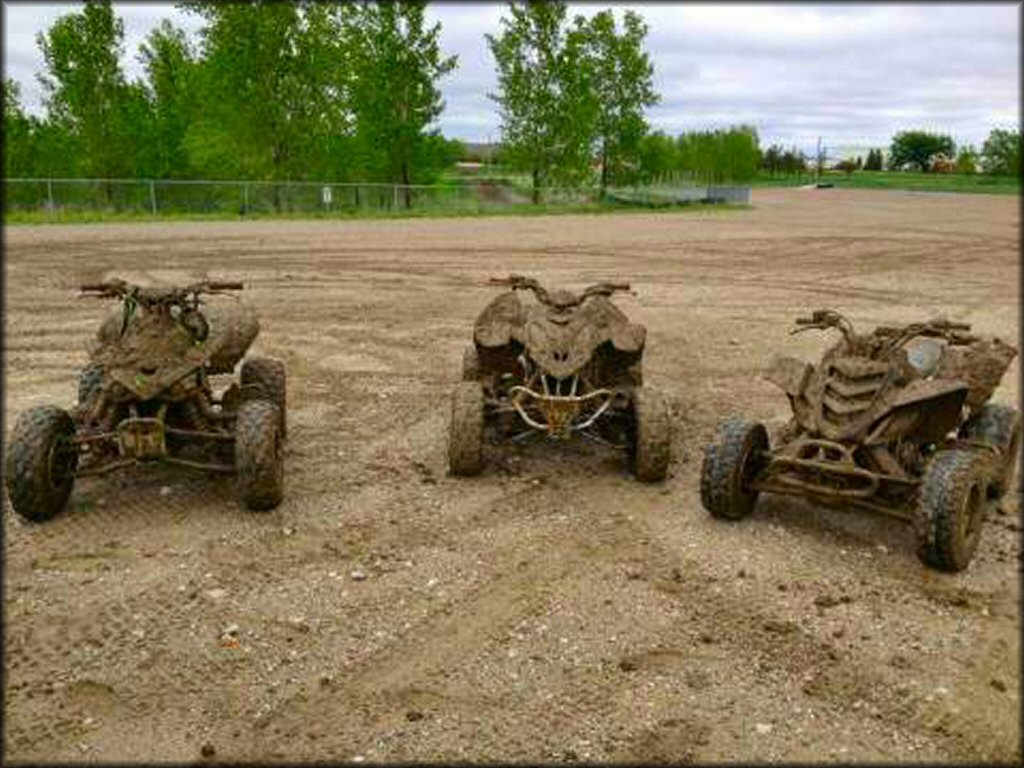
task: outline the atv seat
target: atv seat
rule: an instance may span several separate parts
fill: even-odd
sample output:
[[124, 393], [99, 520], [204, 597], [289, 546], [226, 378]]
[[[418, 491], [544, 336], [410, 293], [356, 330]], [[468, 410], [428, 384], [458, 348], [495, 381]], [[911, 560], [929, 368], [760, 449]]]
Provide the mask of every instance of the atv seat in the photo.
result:
[[906, 348], [908, 362], [915, 368], [922, 377], [926, 378], [935, 373], [938, 368], [944, 352], [946, 344], [941, 340], [930, 338], [921, 338], [912, 341]]

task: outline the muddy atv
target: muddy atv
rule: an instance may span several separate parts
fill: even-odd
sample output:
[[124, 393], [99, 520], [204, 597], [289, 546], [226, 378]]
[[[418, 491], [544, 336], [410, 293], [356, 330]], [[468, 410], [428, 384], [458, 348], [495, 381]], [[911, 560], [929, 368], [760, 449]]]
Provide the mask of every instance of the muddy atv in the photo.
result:
[[210, 383], [211, 375], [231, 373], [254, 340], [260, 328], [255, 313], [236, 299], [227, 306], [206, 303], [200, 296], [242, 290], [242, 283], [204, 281], [181, 288], [135, 286], [118, 280], [80, 287], [84, 295], [118, 299], [118, 305], [102, 324], [90, 347], [90, 361], [78, 379], [78, 403], [71, 412], [55, 406], [33, 407], [22, 413], [15, 424], [6, 455], [5, 474], [8, 496], [15, 513], [32, 522], [52, 518], [64, 509], [76, 478], [108, 473], [137, 463], [160, 462], [216, 473], [235, 474], [240, 501], [251, 510], [268, 510], [280, 504], [283, 491], [283, 446], [286, 431], [285, 398], [286, 378], [283, 363], [267, 358], [248, 358], [242, 362], [239, 383], [233, 383], [217, 398]]
[[[453, 391], [448, 452], [451, 473], [466, 476], [482, 472], [485, 429], [496, 440], [520, 442], [540, 435], [559, 442], [577, 436], [623, 451], [629, 456], [635, 476], [644, 481], [664, 480], [670, 456], [670, 425], [666, 402], [661, 394], [642, 385], [642, 359], [646, 334], [645, 326], [632, 323], [608, 298], [618, 291], [629, 291], [628, 283], [599, 283], [577, 293], [566, 290], [547, 291], [534, 279], [516, 275], [492, 279], [490, 284], [510, 287], [483, 310], [474, 325], [473, 344], [465, 350], [461, 382]], [[535, 302], [522, 302], [517, 291], [532, 291]]]
[[811, 317], [798, 319], [793, 333], [811, 329], [837, 329], [843, 337], [825, 353], [817, 367], [786, 356], [774, 359], [764, 376], [788, 395], [793, 416], [772, 448], [764, 425], [735, 417], [720, 424], [713, 442], [706, 448], [701, 475], [701, 496], [704, 507], [716, 518], [739, 519], [750, 513], [760, 492], [799, 495], [818, 502], [852, 506], [896, 517], [914, 524], [921, 561], [936, 569], [953, 572], [967, 568], [977, 548], [987, 507], [1010, 489], [1020, 443], [1021, 421], [1015, 408], [988, 402], [1018, 351], [1004, 342], [969, 334], [970, 325], [941, 320], [891, 327], [882, 325], [869, 334], [857, 334], [848, 320], [832, 310], [818, 310]]

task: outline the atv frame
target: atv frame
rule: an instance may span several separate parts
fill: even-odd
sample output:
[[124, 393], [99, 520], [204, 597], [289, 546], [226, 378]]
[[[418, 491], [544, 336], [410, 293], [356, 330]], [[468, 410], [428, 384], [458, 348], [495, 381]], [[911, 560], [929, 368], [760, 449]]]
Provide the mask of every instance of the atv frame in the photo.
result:
[[[454, 475], [473, 475], [483, 468], [482, 444], [485, 424], [496, 441], [522, 442], [540, 437], [559, 442], [579, 437], [629, 454], [637, 478], [650, 481], [663, 479], [668, 468], [670, 435], [667, 407], [660, 394], [642, 385], [642, 358], [646, 333], [643, 326], [632, 324], [608, 298], [618, 291], [630, 291], [628, 283], [597, 283], [578, 293], [564, 290], [548, 291], [533, 278], [515, 275], [491, 279], [490, 284], [510, 287], [510, 291], [495, 298], [476, 320], [473, 345], [464, 354], [462, 383], [455, 388], [449, 442], [450, 467]], [[525, 306], [514, 292], [530, 290], [537, 302]]]
[[212, 325], [201, 307], [203, 295], [242, 290], [242, 283], [205, 281], [181, 288], [147, 288], [116, 281], [81, 286], [82, 295], [118, 299], [118, 310], [101, 325], [88, 365], [79, 377], [79, 402], [70, 413], [51, 405], [29, 409], [19, 417], [10, 441], [5, 474], [8, 494], [15, 512], [29, 521], [47, 520], [63, 510], [75, 479], [108, 474], [137, 464], [164, 463], [207, 472], [237, 475], [240, 500], [252, 510], [276, 507], [282, 495], [285, 424], [285, 370], [280, 362], [265, 358], [249, 358], [242, 363], [241, 386], [233, 382], [221, 396], [215, 396], [209, 375], [231, 371], [259, 331], [255, 316], [240, 309], [217, 317]]
[[913, 523], [918, 536], [918, 554], [926, 564], [947, 571], [963, 570], [969, 563], [978, 545], [986, 502], [1002, 497], [1012, 480], [1022, 430], [1017, 410], [988, 402], [1017, 351], [998, 339], [985, 339], [969, 333], [970, 325], [942, 320], [878, 328], [869, 334], [857, 334], [847, 319], [832, 310], [817, 310], [811, 317], [798, 319], [794, 333], [812, 329], [838, 329], [843, 338], [825, 354], [817, 367], [789, 358], [775, 358], [764, 375], [789, 397], [793, 417], [779, 436], [779, 444], [770, 448], [765, 426], [736, 417], [723, 422], [705, 453], [701, 476], [701, 498], [706, 509], [715, 517], [738, 520], [751, 512], [759, 492], [801, 496], [823, 504], [864, 509]]

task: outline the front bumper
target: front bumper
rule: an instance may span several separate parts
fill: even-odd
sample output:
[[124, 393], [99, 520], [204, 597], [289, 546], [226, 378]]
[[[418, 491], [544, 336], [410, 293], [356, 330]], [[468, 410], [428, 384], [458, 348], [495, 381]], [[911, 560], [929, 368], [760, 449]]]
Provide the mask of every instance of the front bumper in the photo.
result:
[[576, 395], [578, 380], [574, 377], [568, 394], [552, 394], [548, 388], [544, 377], [541, 377], [545, 392], [538, 392], [526, 386], [518, 385], [511, 388], [510, 393], [512, 405], [524, 422], [534, 429], [546, 432], [549, 437], [557, 439], [569, 439], [573, 433], [588, 428], [607, 412], [615, 398], [615, 391], [608, 389], [597, 389], [582, 395]]

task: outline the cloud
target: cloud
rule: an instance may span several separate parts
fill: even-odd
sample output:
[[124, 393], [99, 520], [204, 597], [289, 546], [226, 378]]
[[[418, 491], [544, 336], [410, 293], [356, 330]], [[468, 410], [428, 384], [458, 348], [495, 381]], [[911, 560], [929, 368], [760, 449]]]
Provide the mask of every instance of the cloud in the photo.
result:
[[[884, 146], [898, 129], [923, 128], [953, 134], [958, 142], [980, 144], [993, 126], [1016, 125], [1019, 108], [1019, 7], [1010, 4], [834, 5], [619, 3], [569, 5], [569, 17], [612, 7], [617, 16], [633, 8], [650, 26], [646, 45], [655, 67], [655, 83], [663, 100], [647, 113], [652, 127], [671, 133], [743, 122], [757, 125], [763, 142], [778, 141], [811, 149], [819, 135], [832, 146]], [[498, 33], [506, 5], [499, 3], [431, 3], [427, 15], [442, 24], [441, 41], [445, 53], [459, 55], [459, 68], [440, 83], [447, 107], [439, 122], [446, 135], [471, 141], [496, 140], [500, 132], [496, 105], [485, 95], [497, 87], [493, 61], [483, 35]], [[41, 109], [40, 88], [33, 75], [43, 67], [34, 36], [62, 14], [79, 8], [77, 4], [27, 4], [5, 2], [5, 71], [21, 83], [23, 103], [35, 112]], [[142, 75], [136, 52], [146, 33], [166, 17], [195, 34], [202, 20], [169, 4], [114, 3], [126, 26], [125, 66], [130, 78]]]

